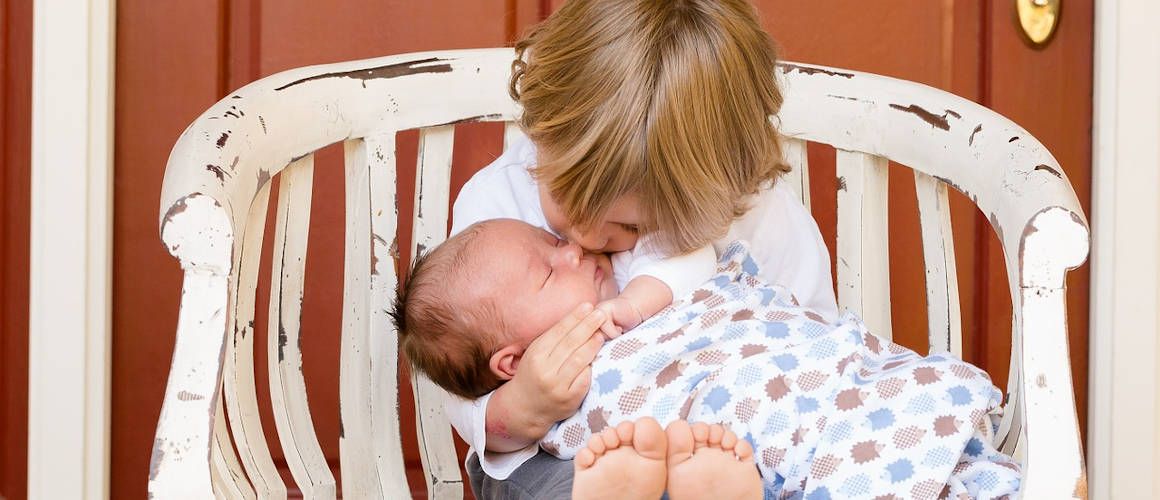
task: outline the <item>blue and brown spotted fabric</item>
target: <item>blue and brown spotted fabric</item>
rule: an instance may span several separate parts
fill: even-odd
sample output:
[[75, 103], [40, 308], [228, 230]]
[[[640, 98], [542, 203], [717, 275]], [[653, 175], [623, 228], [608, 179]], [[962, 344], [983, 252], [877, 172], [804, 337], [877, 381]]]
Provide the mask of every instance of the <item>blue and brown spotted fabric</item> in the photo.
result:
[[801, 306], [785, 290], [762, 282], [744, 244], [734, 243], [723, 255], [714, 278], [637, 328], [605, 345], [593, 365], [593, 384], [578, 413], [554, 426], [540, 446], [561, 458], [572, 458], [593, 434], [617, 423], [651, 415], [664, 425], [678, 419], [724, 424], [753, 445], [768, 497], [812, 500], [834, 498], [997, 498], [1017, 492], [1020, 474], [1018, 465], [990, 445], [1002, 395], [984, 372], [946, 353], [924, 357], [872, 334], [851, 314], [833, 325]]

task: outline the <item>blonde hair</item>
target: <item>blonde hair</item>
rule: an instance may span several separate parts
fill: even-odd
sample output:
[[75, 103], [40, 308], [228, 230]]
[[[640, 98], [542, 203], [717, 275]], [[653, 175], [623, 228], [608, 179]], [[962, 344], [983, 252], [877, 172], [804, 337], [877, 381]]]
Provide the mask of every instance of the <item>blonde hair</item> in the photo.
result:
[[734, 219], [746, 213], [750, 196], [789, 168], [782, 161], [777, 131], [768, 118], [779, 111], [783, 99], [774, 77], [776, 54], [771, 38], [762, 30], [753, 7], [744, 0], [571, 0], [518, 43], [509, 90], [524, 110], [519, 124], [541, 152], [534, 175], [547, 189], [571, 223], [584, 229], [596, 224], [619, 197], [638, 194], [642, 208], [642, 232], [659, 231], [656, 241], [672, 254], [686, 253], [723, 236]]

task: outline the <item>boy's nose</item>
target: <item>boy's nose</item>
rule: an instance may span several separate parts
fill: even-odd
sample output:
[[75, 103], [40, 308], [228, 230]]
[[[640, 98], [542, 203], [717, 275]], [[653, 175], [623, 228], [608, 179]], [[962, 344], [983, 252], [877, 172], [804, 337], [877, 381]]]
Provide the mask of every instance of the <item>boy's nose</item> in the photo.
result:
[[577, 243], [582, 247], [590, 251], [602, 251], [606, 245], [608, 240], [607, 236], [602, 233], [598, 228], [584, 232], [578, 231], [574, 231], [571, 240]]

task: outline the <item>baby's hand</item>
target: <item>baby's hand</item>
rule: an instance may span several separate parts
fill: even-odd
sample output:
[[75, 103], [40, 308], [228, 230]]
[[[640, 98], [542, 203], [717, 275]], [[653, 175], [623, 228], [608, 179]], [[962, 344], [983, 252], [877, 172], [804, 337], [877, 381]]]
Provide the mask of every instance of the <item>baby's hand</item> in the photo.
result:
[[643, 319], [636, 306], [631, 303], [628, 299], [621, 297], [617, 297], [597, 304], [597, 309], [604, 310], [609, 316], [611, 320], [601, 327], [601, 330], [605, 335], [610, 340], [619, 336], [626, 330], [633, 328], [641, 323]]

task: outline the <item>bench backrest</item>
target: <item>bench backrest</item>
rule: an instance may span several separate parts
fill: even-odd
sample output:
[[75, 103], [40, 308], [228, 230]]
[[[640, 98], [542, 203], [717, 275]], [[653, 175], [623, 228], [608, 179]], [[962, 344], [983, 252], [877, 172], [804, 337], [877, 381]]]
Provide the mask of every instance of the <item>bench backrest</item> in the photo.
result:
[[[420, 129], [412, 249], [434, 247], [446, 237], [454, 124], [475, 121], [504, 121], [506, 142], [520, 132], [511, 122], [519, 111], [506, 92], [513, 50], [482, 49], [411, 54], [297, 69], [266, 77], [242, 88], [215, 104], [184, 132], [173, 149], [165, 175], [160, 222], [162, 239], [185, 271], [176, 349], [153, 451], [150, 491], [159, 496], [283, 497], [287, 494], [262, 433], [254, 380], [253, 323], [256, 300], [269, 300], [269, 376], [277, 432], [296, 483], [307, 498], [335, 498], [336, 482], [318, 443], [309, 412], [298, 341], [313, 179], [313, 152], [342, 141], [345, 150], [346, 228], [340, 379], [340, 466], [344, 496], [399, 498], [410, 495], [404, 472], [398, 409], [397, 339], [387, 313], [397, 285], [397, 195], [395, 164], [395, 133], [401, 130]], [[1086, 258], [1089, 231], [1066, 175], [1048, 151], [1026, 131], [984, 107], [930, 87], [886, 77], [787, 62], [780, 67], [787, 98], [779, 119], [793, 171], [786, 179], [809, 205], [807, 141], [837, 147], [838, 202], [837, 271], [839, 307], [856, 311], [876, 334], [891, 336], [887, 221], [887, 163], [892, 160], [914, 169], [926, 275], [930, 350], [962, 353], [962, 332], [947, 186], [966, 194], [990, 220], [1003, 247], [1014, 309], [1011, 375], [1002, 427], [994, 439], [1001, 449], [1025, 459], [1024, 492], [1033, 498], [1072, 495], [1084, 473], [1068, 360], [1063, 277]], [[432, 498], [459, 498], [463, 487], [449, 425], [442, 413], [441, 390], [421, 376], [413, 377], [420, 454]], [[270, 297], [255, 296], [260, 256], [272, 180], [279, 182]]]

